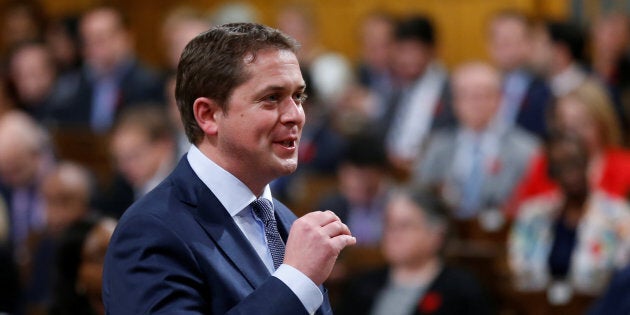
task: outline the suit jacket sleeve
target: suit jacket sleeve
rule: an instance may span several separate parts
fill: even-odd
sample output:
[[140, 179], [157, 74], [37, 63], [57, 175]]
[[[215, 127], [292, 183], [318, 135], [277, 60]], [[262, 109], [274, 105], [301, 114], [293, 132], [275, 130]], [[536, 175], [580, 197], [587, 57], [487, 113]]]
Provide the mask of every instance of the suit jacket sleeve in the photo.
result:
[[170, 224], [150, 215], [136, 215], [121, 222], [111, 241], [106, 258], [104, 271], [103, 298], [107, 312], [112, 315], [127, 314], [214, 314], [218, 313], [233, 314], [307, 314], [299, 300], [286, 285], [276, 278], [270, 276], [250, 294], [242, 299], [235, 296], [231, 297], [227, 289], [221, 285], [213, 286], [197, 257], [199, 253], [191, 248], [191, 244], [185, 240]]

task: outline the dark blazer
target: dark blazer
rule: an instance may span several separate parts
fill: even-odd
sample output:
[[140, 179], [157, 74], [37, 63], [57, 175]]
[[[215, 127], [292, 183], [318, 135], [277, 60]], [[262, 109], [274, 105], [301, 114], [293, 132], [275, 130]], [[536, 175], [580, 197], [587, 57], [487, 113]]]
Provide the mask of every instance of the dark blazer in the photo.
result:
[[[307, 313], [297, 296], [279, 279], [272, 277], [246, 238], [228, 213], [215, 196], [195, 174], [184, 156], [174, 171], [157, 187], [129, 208], [122, 217], [112, 238], [105, 260], [103, 276], [103, 299], [108, 314], [263, 314], [290, 315]], [[281, 203], [274, 201], [276, 215], [280, 233], [285, 240], [295, 215]], [[326, 293], [324, 293], [324, 302], [316, 314], [332, 314]]]
[[516, 124], [522, 128], [541, 138], [545, 138], [547, 132], [547, 111], [553, 100], [552, 92], [543, 79], [533, 77], [530, 82], [525, 95], [520, 105], [516, 118]]
[[[413, 315], [427, 314], [482, 315], [495, 313], [490, 300], [474, 277], [460, 269], [449, 267], [444, 267], [439, 274], [428, 287], [424, 295], [414, 307]], [[350, 282], [340, 304], [340, 308], [335, 310], [335, 315], [360, 315], [369, 314], [379, 293], [387, 285], [389, 269], [381, 269], [359, 276]]]
[[[90, 126], [90, 122], [93, 108], [92, 102], [93, 90], [93, 84], [89, 77], [87, 68], [81, 70], [60, 78], [52, 101], [52, 119], [63, 126]], [[164, 100], [164, 83], [161, 77], [155, 72], [143, 66], [136, 60], [132, 60], [127, 67], [122, 75], [119, 87], [119, 94], [117, 97], [115, 116], [125, 108], [131, 105], [148, 102], [162, 103]]]

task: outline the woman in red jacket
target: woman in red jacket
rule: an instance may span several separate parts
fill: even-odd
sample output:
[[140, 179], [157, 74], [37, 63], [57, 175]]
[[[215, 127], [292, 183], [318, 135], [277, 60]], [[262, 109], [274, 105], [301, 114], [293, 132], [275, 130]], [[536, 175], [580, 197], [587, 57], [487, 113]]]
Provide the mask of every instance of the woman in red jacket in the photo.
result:
[[[559, 131], [577, 134], [587, 145], [589, 155], [588, 176], [591, 187], [599, 189], [611, 195], [626, 198], [630, 193], [630, 151], [621, 148], [621, 130], [610, 99], [608, 94], [599, 83], [589, 80], [570, 93], [558, 99], [552, 113], [551, 127]], [[508, 205], [508, 209], [516, 211], [522, 201], [536, 195], [557, 191], [558, 187], [549, 177], [547, 170], [547, 160], [542, 152], [532, 159], [529, 170], [524, 177], [516, 192], [512, 203]]]

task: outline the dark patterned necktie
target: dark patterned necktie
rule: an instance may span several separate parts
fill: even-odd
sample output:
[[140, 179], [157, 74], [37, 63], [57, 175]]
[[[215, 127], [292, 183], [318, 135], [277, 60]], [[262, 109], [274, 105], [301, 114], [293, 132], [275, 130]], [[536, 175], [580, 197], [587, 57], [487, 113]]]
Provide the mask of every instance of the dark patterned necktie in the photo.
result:
[[274, 269], [277, 269], [283, 262], [285, 250], [285, 245], [279, 233], [272, 206], [272, 203], [268, 200], [264, 198], [259, 198], [254, 201], [251, 204], [254, 213], [263, 223], [268, 246], [273, 260]]

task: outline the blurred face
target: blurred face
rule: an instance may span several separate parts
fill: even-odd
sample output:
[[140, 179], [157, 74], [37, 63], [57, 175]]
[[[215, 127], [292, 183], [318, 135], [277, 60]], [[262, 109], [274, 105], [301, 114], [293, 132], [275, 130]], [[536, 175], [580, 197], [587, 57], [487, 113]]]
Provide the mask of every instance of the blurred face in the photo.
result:
[[480, 131], [484, 130], [493, 118], [500, 104], [500, 98], [501, 98], [498, 74], [487, 68], [473, 67], [456, 72], [453, 78], [453, 85], [454, 107], [457, 117], [464, 127], [476, 131]]
[[88, 210], [88, 188], [86, 183], [70, 174], [61, 172], [55, 172], [47, 177], [44, 181], [42, 189], [45, 200], [48, 225], [48, 229], [53, 235], [57, 235], [70, 225], [85, 216]]
[[540, 25], [534, 28], [532, 36], [532, 51], [530, 55], [530, 64], [533, 70], [539, 74], [545, 76], [551, 75], [551, 67], [554, 62], [554, 48], [548, 33], [544, 27]]
[[384, 171], [376, 167], [364, 166], [362, 167], [349, 164], [345, 164], [340, 167], [339, 179], [341, 190], [349, 199], [354, 204], [369, 205], [374, 198], [378, 195], [384, 176]]
[[81, 262], [78, 274], [78, 282], [85, 290], [86, 295], [90, 301], [91, 305], [96, 309], [99, 314], [105, 314], [101, 299], [102, 275], [104, 259], [108, 245], [117, 223], [113, 220], [109, 219], [103, 221], [96, 225], [92, 231], [87, 236], [83, 245], [81, 256]]
[[592, 34], [593, 36], [593, 47], [597, 56], [615, 61], [626, 49], [630, 36], [628, 29], [630, 26], [626, 17], [622, 15], [615, 15], [608, 17], [599, 19], [595, 24]]
[[33, 150], [17, 145], [8, 146], [6, 145], [0, 145], [0, 177], [4, 183], [12, 187], [24, 187], [34, 182], [37, 173], [39, 162], [39, 154]]
[[175, 25], [173, 25], [173, 29], [169, 29], [165, 30], [165, 38], [168, 61], [171, 68], [176, 69], [182, 52], [189, 41], [201, 33], [208, 30], [210, 26], [209, 24], [201, 21], [193, 20], [187, 20], [185, 21], [181, 21]]
[[19, 99], [28, 104], [30, 104], [42, 101], [48, 96], [53, 84], [55, 75], [48, 52], [44, 47], [34, 46], [29, 46], [19, 51], [11, 61], [10, 68], [12, 78], [13, 78]]
[[384, 255], [387, 261], [394, 266], [413, 266], [421, 263], [436, 256], [438, 253], [443, 241], [443, 234], [440, 228], [430, 225], [421, 209], [406, 197], [398, 195], [393, 197], [389, 202], [386, 209], [386, 218], [383, 239], [383, 249]]
[[531, 47], [530, 39], [528, 34], [527, 25], [515, 18], [499, 18], [493, 21], [490, 26], [490, 30], [488, 47], [491, 58], [498, 68], [504, 71], [510, 71], [523, 66], [526, 64]]
[[4, 21], [2, 31], [2, 37], [7, 47], [20, 42], [37, 39], [38, 35], [38, 27], [34, 15], [30, 13], [29, 8], [19, 6], [11, 8], [3, 15]]
[[284, 50], [264, 50], [258, 52], [253, 62], [250, 57], [246, 57], [245, 69], [250, 77], [246, 82], [235, 88], [228, 100], [226, 113], [219, 112], [214, 116], [216, 120], [216, 138], [212, 138], [216, 148], [215, 161], [250, 187], [255, 186], [261, 188], [275, 178], [292, 173], [297, 168], [298, 146], [305, 120], [302, 104], [305, 86], [296, 56], [292, 52]]
[[79, 57], [77, 44], [71, 34], [62, 26], [60, 24], [51, 26], [47, 31], [46, 36], [46, 43], [50, 50], [56, 63], [64, 67], [73, 66]]
[[395, 75], [404, 82], [411, 83], [421, 76], [424, 72], [432, 57], [432, 49], [418, 40], [403, 40], [395, 42], [392, 54], [392, 69]]
[[139, 128], [131, 127], [123, 127], [114, 134], [111, 148], [114, 159], [119, 170], [122, 174], [135, 188], [139, 188], [146, 184], [157, 173], [166, 154], [170, 153], [160, 141], [151, 141], [146, 133]]
[[588, 111], [586, 106], [576, 99], [572, 97], [565, 97], [558, 101], [555, 112], [555, 117], [558, 128], [562, 131], [564, 131], [577, 134], [585, 144], [591, 153], [599, 151], [603, 145], [602, 140], [602, 135], [599, 127], [596, 121]]
[[81, 20], [80, 31], [83, 44], [83, 50], [85, 61], [98, 72], [102, 73], [106, 73], [112, 70], [129, 53], [130, 47], [130, 40], [129, 35], [122, 25], [118, 16], [114, 11], [104, 9], [92, 12], [87, 15]]
[[582, 152], [577, 144], [566, 142], [562, 142], [549, 149], [549, 165], [552, 177], [556, 180], [569, 199], [588, 195], [587, 162], [586, 152]]
[[375, 17], [366, 20], [362, 27], [362, 32], [361, 36], [362, 44], [362, 52], [364, 61], [369, 65], [377, 70], [384, 71], [388, 69], [389, 65], [389, 59], [391, 47], [393, 40], [392, 36], [393, 26], [386, 20]]
[[303, 48], [299, 50], [300, 60], [308, 62], [310, 60], [304, 60], [304, 58], [308, 58], [310, 53], [309, 49], [312, 44], [313, 38], [312, 30], [309, 24], [309, 19], [300, 11], [294, 8], [288, 8], [280, 12], [277, 18], [277, 28], [283, 32], [296, 40], [301, 44]]

